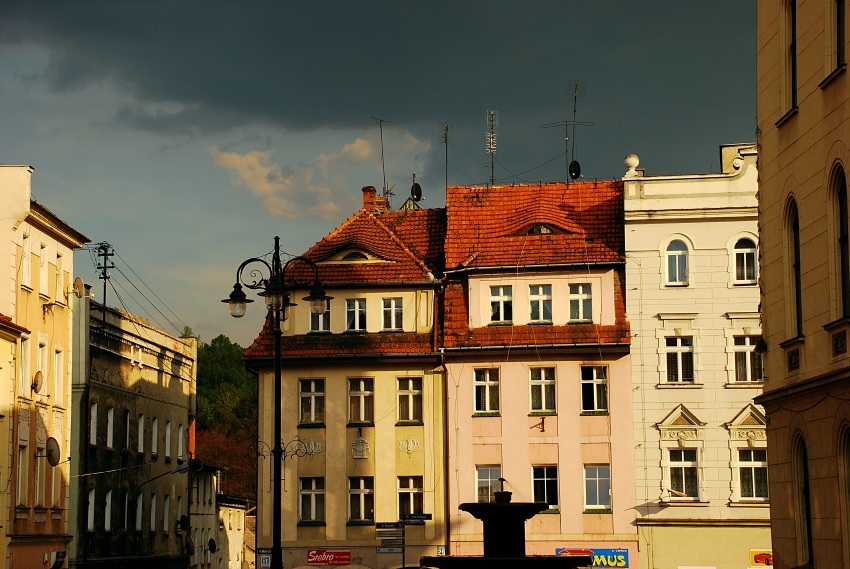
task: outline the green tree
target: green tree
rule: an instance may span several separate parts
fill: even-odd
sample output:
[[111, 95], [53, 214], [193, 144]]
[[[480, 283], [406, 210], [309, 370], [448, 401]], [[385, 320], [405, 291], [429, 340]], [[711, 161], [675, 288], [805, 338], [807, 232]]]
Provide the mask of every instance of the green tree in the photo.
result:
[[222, 334], [207, 343], [201, 343], [198, 348], [197, 406], [198, 428], [202, 430], [214, 429], [228, 436], [236, 435], [243, 437], [257, 432], [257, 378], [246, 370], [242, 360], [244, 349]]

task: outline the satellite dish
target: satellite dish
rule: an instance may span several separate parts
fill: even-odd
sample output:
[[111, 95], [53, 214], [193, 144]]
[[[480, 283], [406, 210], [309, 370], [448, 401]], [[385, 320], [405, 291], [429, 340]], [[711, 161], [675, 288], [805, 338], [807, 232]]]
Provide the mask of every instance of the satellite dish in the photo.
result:
[[195, 554], [195, 545], [193, 540], [191, 536], [187, 536], [186, 539], [185, 545], [186, 549], [187, 552], [190, 556]]
[[82, 298], [85, 292], [83, 280], [79, 277], [76, 277], [73, 283], [73, 289], [74, 293], [77, 298]]
[[51, 466], [55, 467], [59, 464], [60, 460], [60, 449], [58, 441], [54, 437], [49, 437], [46, 442], [46, 446], [45, 448], [47, 460]]
[[31, 385], [32, 391], [39, 393], [42, 388], [43, 384], [43, 375], [41, 371], [37, 371], [33, 377], [33, 381]]
[[569, 165], [569, 169], [568, 167], [570, 177], [574, 180], [580, 177], [581, 173], [581, 169], [580, 165], [578, 161], [573, 160]]
[[420, 184], [414, 182], [411, 188], [411, 197], [415, 203], [422, 199], [422, 190]]
[[211, 553], [215, 553], [217, 550], [217, 545], [214, 539], [210, 538], [208, 542], [208, 549]]

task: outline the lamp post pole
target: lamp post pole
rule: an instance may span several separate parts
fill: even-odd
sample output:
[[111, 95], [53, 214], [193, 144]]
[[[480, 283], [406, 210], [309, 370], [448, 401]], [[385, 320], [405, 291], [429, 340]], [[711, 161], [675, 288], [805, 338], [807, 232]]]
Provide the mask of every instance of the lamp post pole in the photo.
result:
[[[257, 290], [264, 299], [270, 315], [274, 340], [274, 386], [273, 431], [274, 443], [272, 447], [273, 471], [273, 501], [271, 569], [283, 569], [281, 537], [282, 529], [282, 490], [284, 451], [282, 443], [282, 368], [282, 338], [281, 321], [287, 319], [287, 310], [291, 306], [289, 293], [298, 288], [310, 287], [310, 294], [302, 300], [309, 301], [311, 314], [324, 314], [328, 302], [332, 297], [326, 296], [318, 277], [318, 269], [314, 262], [304, 257], [294, 257], [281, 266], [279, 239], [276, 235], [271, 263], [262, 258], [257, 257], [246, 260], [238, 267], [233, 292], [221, 302], [228, 303], [231, 316], [238, 318], [244, 316], [247, 304], [254, 301], [247, 298], [242, 287]], [[294, 277], [286, 279], [286, 269], [294, 262], [305, 264], [312, 270], [313, 280], [305, 280]], [[300, 452], [292, 454], [301, 456]]]

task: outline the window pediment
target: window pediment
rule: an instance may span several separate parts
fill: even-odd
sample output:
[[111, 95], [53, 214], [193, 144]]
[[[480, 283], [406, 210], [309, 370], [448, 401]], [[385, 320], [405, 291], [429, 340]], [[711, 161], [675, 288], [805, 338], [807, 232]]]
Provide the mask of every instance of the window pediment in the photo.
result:
[[655, 426], [661, 431], [661, 440], [674, 441], [698, 440], [702, 438], [701, 432], [706, 423], [701, 421], [683, 405], [680, 404], [662, 421]]

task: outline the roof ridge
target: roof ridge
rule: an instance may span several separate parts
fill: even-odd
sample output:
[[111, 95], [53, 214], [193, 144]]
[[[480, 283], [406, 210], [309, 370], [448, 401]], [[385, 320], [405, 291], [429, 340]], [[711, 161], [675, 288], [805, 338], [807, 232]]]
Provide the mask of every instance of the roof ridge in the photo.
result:
[[366, 214], [373, 219], [377, 225], [385, 231], [402, 249], [422, 270], [425, 275], [433, 274], [430, 268], [410, 250], [406, 243], [392, 230], [385, 224], [379, 220], [377, 216], [370, 212]]

